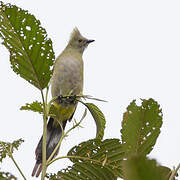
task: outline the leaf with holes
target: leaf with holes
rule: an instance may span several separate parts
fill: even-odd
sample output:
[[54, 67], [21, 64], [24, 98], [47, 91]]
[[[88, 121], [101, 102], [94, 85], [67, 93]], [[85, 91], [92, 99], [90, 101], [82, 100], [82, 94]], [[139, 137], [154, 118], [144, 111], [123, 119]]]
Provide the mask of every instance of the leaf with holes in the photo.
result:
[[122, 177], [122, 172], [121, 163], [123, 159], [124, 155], [124, 152], [122, 148], [122, 144], [121, 144], [119, 139], [107, 139], [103, 141], [102, 141], [99, 139], [93, 139], [82, 143], [77, 146], [73, 147], [68, 153], [68, 156], [72, 157], [69, 159], [76, 164], [77, 163], [83, 162], [87, 162], [89, 161], [102, 166], [103, 168], [104, 166], [104, 170], [108, 169], [113, 172], [114, 175], [118, 177]]
[[43, 112], [43, 104], [40, 102], [34, 101], [36, 102], [30, 103], [32, 104], [26, 103], [26, 105], [21, 107], [20, 110], [28, 110], [40, 113], [41, 115]]
[[0, 36], [3, 40], [3, 43], [10, 52], [10, 60], [13, 70], [23, 78], [41, 90], [47, 86], [51, 76], [52, 72], [52, 67], [54, 63], [55, 58], [52, 46], [52, 42], [47, 36], [45, 29], [40, 26], [40, 21], [36, 19], [33, 15], [22, 9], [10, 4], [5, 5], [0, 1]]
[[122, 134], [122, 138], [123, 146], [127, 156], [134, 154], [141, 154], [145, 155], [151, 152], [152, 149], [156, 142], [158, 136], [160, 132], [160, 129], [162, 125], [162, 111], [158, 103], [152, 99], [148, 99], [150, 100], [142, 100], [142, 104], [141, 106], [137, 106], [135, 102], [135, 100], [131, 102], [129, 106], [127, 107], [127, 111], [124, 113], [121, 132]]
[[168, 180], [171, 174], [171, 170], [168, 168], [163, 166], [159, 166], [156, 161], [157, 160], [150, 160], [143, 156], [133, 156], [129, 158], [125, 161], [123, 163], [123, 168], [124, 180]]
[[0, 141], [0, 161], [1, 163], [3, 159], [7, 157], [6, 156], [10, 153], [9, 152], [13, 153], [15, 148], [17, 150], [19, 146], [20, 146], [23, 141], [24, 143], [24, 140], [20, 139], [18, 140], [12, 142], [14, 143], [4, 142]]
[[66, 168], [68, 169], [63, 169], [63, 170], [58, 172], [56, 176], [56, 174], [50, 175], [49, 179], [52, 180], [61, 180], [59, 179], [68, 180], [80, 180], [80, 179], [84, 180], [86, 179], [93, 180], [97, 179], [98, 180], [117, 180], [117, 178], [111, 170], [107, 168], [102, 166], [102, 165], [95, 164], [92, 162], [80, 162], [82, 163], [77, 162], [71, 167]]
[[102, 112], [95, 104], [91, 103], [83, 103], [88, 109], [93, 117], [93, 118], [95, 121], [97, 130], [96, 133], [96, 138], [102, 139], [104, 135], [104, 131], [106, 122], [104, 115]]

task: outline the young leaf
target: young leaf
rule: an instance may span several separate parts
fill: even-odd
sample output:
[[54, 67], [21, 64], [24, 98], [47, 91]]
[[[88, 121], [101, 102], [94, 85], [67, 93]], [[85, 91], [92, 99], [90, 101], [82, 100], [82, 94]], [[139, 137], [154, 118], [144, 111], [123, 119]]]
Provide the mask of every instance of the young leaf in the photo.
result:
[[3, 40], [3, 43], [10, 52], [10, 60], [13, 70], [23, 78], [41, 90], [46, 87], [50, 79], [52, 72], [52, 66], [54, 63], [54, 59], [55, 59], [53, 50], [52, 46], [52, 42], [47, 36], [45, 29], [40, 26], [40, 21], [36, 19], [33, 15], [22, 9], [16, 6], [8, 4], [6, 5], [0, 1], [0, 36]]
[[0, 180], [17, 180], [17, 178], [15, 176], [8, 172], [0, 172]]
[[[43, 114], [43, 104], [40, 102], [36, 101], [30, 104], [28, 103], [26, 103], [26, 105], [21, 107], [20, 110], [27, 110], [35, 112], [38, 112], [39, 114]], [[61, 115], [58, 109], [52, 104], [51, 104], [49, 112], [49, 115], [55, 117], [59, 118], [60, 115], [61, 117]]]
[[28, 110], [40, 113], [41, 115], [43, 112], [43, 104], [41, 102], [36, 101], [32, 103], [31, 104], [27, 103], [26, 104], [26, 105], [21, 107], [20, 110]]
[[126, 112], [124, 113], [121, 132], [122, 134], [122, 140], [125, 152], [126, 152], [126, 156], [128, 156], [134, 154], [140, 154], [145, 155], [151, 152], [159, 134], [162, 123], [162, 111], [159, 106], [157, 102], [152, 99], [148, 99], [150, 100], [142, 100], [142, 104], [141, 106], [137, 106], [134, 99], [128, 107]]
[[169, 168], [161, 166], [159, 166], [155, 160], [150, 160], [143, 156], [133, 156], [127, 160], [123, 162], [123, 168], [124, 180], [168, 180], [170, 176], [171, 172], [171, 171]]
[[96, 134], [96, 138], [102, 139], [104, 135], [104, 131], [106, 122], [104, 115], [101, 111], [95, 104], [91, 103], [83, 103], [88, 109], [93, 117], [95, 121], [97, 129]]
[[17, 150], [21, 143], [25, 141], [21, 139], [18, 140], [12, 142], [14, 143], [4, 142], [0, 141], [0, 161], [1, 163], [3, 159], [8, 155], [9, 155], [9, 152], [13, 153], [15, 148]]
[[93, 139], [82, 143], [77, 146], [73, 147], [68, 153], [68, 156], [73, 156], [70, 160], [75, 163], [83, 162], [87, 162], [88, 160], [94, 163], [94, 164], [98, 164], [110, 170], [118, 177], [122, 177], [122, 172], [121, 163], [123, 159], [124, 155], [124, 152], [122, 146], [119, 139], [107, 139], [103, 141], [102, 141], [99, 139]]

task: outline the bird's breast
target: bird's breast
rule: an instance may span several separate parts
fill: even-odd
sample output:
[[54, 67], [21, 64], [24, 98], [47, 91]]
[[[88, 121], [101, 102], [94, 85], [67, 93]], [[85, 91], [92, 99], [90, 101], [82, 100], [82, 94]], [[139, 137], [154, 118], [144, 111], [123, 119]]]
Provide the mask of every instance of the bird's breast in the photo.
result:
[[57, 61], [55, 65], [53, 74], [51, 82], [51, 88], [52, 96], [55, 97], [62, 95], [69, 95], [71, 94], [76, 95], [82, 93], [83, 85], [83, 62], [82, 60], [77, 58], [69, 57], [64, 58], [62, 57], [61, 59], [57, 59]]

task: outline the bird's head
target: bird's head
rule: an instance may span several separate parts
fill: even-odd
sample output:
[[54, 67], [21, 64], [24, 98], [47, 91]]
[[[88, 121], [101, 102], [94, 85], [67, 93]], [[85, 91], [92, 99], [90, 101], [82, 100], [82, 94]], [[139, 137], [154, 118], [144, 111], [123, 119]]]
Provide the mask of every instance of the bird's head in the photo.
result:
[[72, 33], [68, 44], [70, 46], [73, 48], [77, 49], [79, 52], [83, 53], [85, 49], [89, 44], [90, 43], [94, 41], [95, 40], [90, 40], [82, 36], [77, 28], [75, 28]]

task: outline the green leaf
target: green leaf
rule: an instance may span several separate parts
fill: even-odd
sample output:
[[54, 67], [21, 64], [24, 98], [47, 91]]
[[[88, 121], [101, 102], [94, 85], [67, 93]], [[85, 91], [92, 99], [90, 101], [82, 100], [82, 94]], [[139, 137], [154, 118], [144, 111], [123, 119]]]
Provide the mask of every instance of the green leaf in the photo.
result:
[[17, 180], [17, 178], [15, 176], [8, 172], [0, 172], [0, 180]]
[[17, 150], [21, 143], [25, 141], [21, 139], [18, 140], [12, 142], [14, 143], [12, 143], [0, 141], [0, 161], [1, 163], [3, 159], [6, 158], [7, 155], [9, 155], [9, 153], [13, 153], [15, 148]]
[[69, 166], [69, 167], [61, 171], [60, 171], [56, 174], [50, 176], [50, 179], [53, 180], [61, 179], [68, 180], [72, 179], [77, 180], [82, 179], [86, 179], [111, 180], [109, 179], [116, 180], [118, 176], [119, 177], [122, 177], [122, 169], [121, 164], [124, 156], [124, 152], [122, 150], [122, 146], [119, 139], [109, 139], [102, 141], [99, 139], [93, 139], [82, 143], [77, 146], [73, 147], [69, 152], [68, 155], [71, 161], [74, 163], [72, 167]]
[[43, 114], [43, 104], [40, 102], [36, 101], [30, 104], [28, 103], [26, 103], [26, 105], [21, 107], [20, 110], [28, 110], [40, 113], [41, 114]]
[[90, 163], [92, 162], [80, 162], [82, 163], [76, 162], [72, 167], [68, 167], [68, 168], [58, 172], [57, 174], [51, 175], [49, 179], [54, 180], [61, 180], [59, 179], [68, 180], [80, 180], [80, 179], [84, 180], [86, 179], [93, 180], [97, 179], [98, 180], [117, 180], [117, 178], [113, 173], [112, 171], [105, 167], [102, 167], [101, 165]]
[[159, 166], [155, 160], [150, 160], [143, 156], [132, 156], [132, 157], [125, 161], [123, 163], [124, 180], [168, 180], [170, 176], [171, 172], [171, 171], [169, 168], [161, 166]]
[[47, 86], [52, 74], [52, 67], [54, 63], [55, 58], [52, 46], [52, 42], [47, 36], [45, 29], [40, 26], [40, 21], [36, 19], [33, 15], [22, 9], [16, 6], [9, 4], [4, 5], [1, 1], [0, 3], [0, 36], [3, 40], [3, 43], [10, 52], [10, 58], [11, 66], [16, 73], [29, 82], [41, 90]]
[[119, 139], [107, 139], [103, 141], [102, 141], [99, 139], [93, 139], [82, 143], [77, 146], [73, 147], [68, 153], [68, 156], [73, 156], [73, 158], [70, 158], [71, 161], [76, 164], [76, 163], [85, 162], [89, 161], [94, 163], [100, 165], [105, 168], [104, 170], [106, 171], [106, 168], [111, 171], [112, 171], [114, 175], [118, 177], [122, 177], [122, 172], [121, 163], [123, 159], [124, 155], [124, 152], [122, 148], [122, 144], [121, 144]]
[[[40, 114], [43, 114], [43, 104], [40, 102], [36, 101], [34, 102], [30, 104], [31, 103], [26, 103], [26, 105], [21, 107], [20, 110], [26, 110], [30, 111], [37, 112]], [[60, 113], [59, 109], [58, 109], [52, 104], [51, 104], [49, 112], [49, 116], [54, 117], [58, 118], [57, 119], [61, 118], [62, 115]]]
[[106, 122], [104, 115], [101, 111], [95, 104], [91, 103], [83, 103], [88, 109], [93, 117], [93, 118], [95, 121], [97, 129], [96, 134], [96, 138], [103, 139], [105, 126]]
[[162, 111], [158, 103], [152, 99], [148, 99], [150, 100], [142, 100], [142, 104], [141, 106], [137, 106], [135, 102], [135, 100], [131, 102], [129, 106], [127, 107], [127, 111], [124, 113], [121, 132], [122, 134], [122, 140], [125, 152], [126, 152], [126, 156], [129, 156], [133, 154], [139, 154], [146, 155], [151, 152], [152, 149], [156, 142], [158, 136], [160, 132], [160, 129], [162, 125]]

